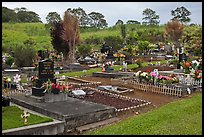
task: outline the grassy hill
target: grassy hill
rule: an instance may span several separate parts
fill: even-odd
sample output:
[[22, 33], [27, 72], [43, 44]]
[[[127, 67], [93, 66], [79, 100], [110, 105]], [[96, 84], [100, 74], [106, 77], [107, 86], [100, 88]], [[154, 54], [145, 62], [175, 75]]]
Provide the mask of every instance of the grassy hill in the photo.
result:
[[[11, 48], [12, 48], [16, 46], [21, 45], [27, 40], [32, 39], [35, 43], [36, 44], [32, 47], [37, 50], [42, 49], [52, 49], [51, 40], [50, 34], [48, 30], [45, 29], [45, 24], [41, 23], [2, 23], [2, 45], [3, 51], [5, 51], [9, 52], [11, 46]], [[106, 37], [113, 36], [117, 36], [122, 37], [121, 35], [121, 31], [120, 26], [114, 26], [102, 30], [90, 28], [86, 29], [81, 29], [80, 36], [82, 43], [88, 39], [97, 39], [99, 44], [102, 44], [103, 39]], [[153, 31], [156, 29], [159, 31], [163, 31], [164, 27], [163, 26], [155, 27], [146, 26], [134, 24], [128, 24], [126, 28], [127, 34], [134, 31], [141, 31], [141, 33], [151, 30]]]
[[48, 48], [48, 49], [52, 48], [51, 43], [51, 38], [49, 32], [45, 29], [44, 24], [40, 23], [2, 23], [2, 47], [3, 51], [9, 51], [11, 47], [12, 48], [14, 48], [16, 46], [22, 45], [25, 41], [30, 39], [34, 41], [35, 43], [36, 44], [32, 47], [37, 50], [40, 49], [44, 49]]
[[142, 114], [138, 116], [135, 116], [123, 121], [120, 121], [119, 123], [107, 126], [92, 132], [87, 133], [87, 134], [92, 135], [202, 135], [202, 94], [200, 93], [190, 98], [184, 99], [174, 102], [168, 104], [152, 111], [147, 113]]

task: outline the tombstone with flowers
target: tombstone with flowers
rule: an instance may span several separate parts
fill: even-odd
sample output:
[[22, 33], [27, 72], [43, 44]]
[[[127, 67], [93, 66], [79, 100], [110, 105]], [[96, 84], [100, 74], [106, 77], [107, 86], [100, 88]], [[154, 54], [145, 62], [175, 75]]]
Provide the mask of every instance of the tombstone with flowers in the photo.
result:
[[39, 66], [38, 77], [37, 76], [32, 78], [34, 86], [33, 88], [32, 86], [32, 95], [37, 96], [44, 96], [45, 94], [45, 92], [44, 92], [46, 88], [42, 85], [45, 83], [47, 83], [48, 80], [51, 81], [51, 82], [56, 84], [56, 78], [54, 76], [54, 62], [52, 60], [46, 59], [47, 60], [43, 60], [39, 62]]
[[39, 63], [39, 74], [37, 78], [33, 77], [34, 80], [37, 81], [37, 87], [33, 87], [32, 90], [32, 95], [40, 97], [44, 97], [43, 98], [45, 102], [50, 102], [63, 101], [67, 100], [67, 94], [72, 88], [72, 86], [61, 82], [56, 83], [56, 78], [54, 78], [54, 65], [53, 61], [49, 60], [44, 60]]

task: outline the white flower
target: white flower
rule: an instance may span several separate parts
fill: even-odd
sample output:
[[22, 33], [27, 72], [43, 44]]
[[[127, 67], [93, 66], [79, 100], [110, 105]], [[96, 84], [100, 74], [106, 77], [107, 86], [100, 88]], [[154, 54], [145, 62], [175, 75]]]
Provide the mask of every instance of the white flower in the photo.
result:
[[136, 75], [138, 77], [141, 72], [142, 71], [137, 71], [139, 72], [135, 73], [135, 77]]
[[14, 76], [14, 81], [15, 83], [19, 83], [21, 80], [20, 75], [16, 74], [16, 76]]
[[142, 74], [141, 72], [141, 76], [145, 77], [146, 76], [149, 74], [147, 72], [143, 72]]

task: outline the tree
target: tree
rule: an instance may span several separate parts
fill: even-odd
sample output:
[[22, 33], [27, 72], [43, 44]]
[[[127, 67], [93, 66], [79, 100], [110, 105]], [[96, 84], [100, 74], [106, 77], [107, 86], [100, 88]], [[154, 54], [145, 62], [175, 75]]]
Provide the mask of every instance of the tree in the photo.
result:
[[39, 16], [39, 15], [32, 11], [28, 11], [25, 7], [20, 8], [16, 8], [13, 10], [9, 9], [5, 7], [2, 7], [2, 22], [42, 22]]
[[179, 40], [181, 37], [182, 36], [184, 27], [183, 26], [178, 20], [173, 20], [169, 22], [165, 25], [165, 28], [164, 37], [173, 41], [174, 42], [176, 47], [179, 48], [180, 48]]
[[147, 8], [143, 11], [143, 15], [146, 17], [142, 18], [142, 20], [147, 20], [143, 22], [142, 23], [142, 24], [151, 25], [158, 25], [160, 21], [159, 20], [159, 15], [156, 15], [156, 12], [149, 8]]
[[105, 19], [104, 18], [105, 16], [100, 13], [96, 12], [92, 12], [87, 15], [90, 17], [91, 21], [90, 25], [93, 27], [99, 28], [100, 30], [100, 28], [104, 28], [108, 26], [108, 25]]
[[18, 9], [20, 8], [16, 8], [17, 14], [17, 16], [20, 22], [42, 22], [39, 16], [39, 15], [32, 11], [27, 11], [27, 9], [23, 7], [22, 8]]
[[80, 54], [80, 56], [86, 57], [84, 56], [90, 55], [91, 51], [92, 51], [92, 47], [89, 45], [80, 45], [79, 47], [78, 45], [77, 51], [78, 49], [78, 53]]
[[46, 17], [47, 24], [50, 24], [50, 26], [55, 26], [53, 25], [61, 21], [62, 20], [60, 16], [57, 12], [49, 12], [47, 16]]
[[191, 54], [198, 55], [202, 55], [202, 27], [200, 26], [194, 25], [196, 26], [186, 26], [184, 29], [183, 35], [182, 36], [180, 40], [180, 41], [184, 47], [187, 52]]
[[51, 30], [55, 25], [56, 24], [61, 21], [62, 21], [61, 17], [60, 16], [57, 12], [49, 12], [47, 16], [46, 17], [47, 24], [45, 24], [46, 31], [47, 30]]
[[125, 23], [128, 24], [139, 24], [141, 23], [135, 20], [129, 20]]
[[174, 10], [171, 11], [171, 15], [175, 17], [172, 18], [172, 20], [177, 20], [181, 22], [182, 23], [186, 23], [190, 22], [190, 18], [188, 16], [192, 15], [191, 14], [191, 12], [186, 9], [186, 8], [182, 6], [183, 7], [178, 7]]
[[69, 51], [69, 47], [67, 45], [66, 41], [63, 40], [61, 36], [62, 36], [63, 30], [63, 22], [59, 22], [53, 25], [55, 26], [52, 28], [51, 29], [51, 38], [52, 38], [51, 42], [53, 46], [53, 47], [56, 51], [61, 52], [64, 54], [62, 55], [67, 55]]
[[126, 45], [126, 28], [125, 24], [122, 24], [121, 27], [121, 33], [123, 40], [123, 47], [127, 46]]
[[64, 41], [65, 41], [67, 46], [68, 52], [64, 52], [64, 55], [66, 63], [71, 63], [75, 62], [75, 57], [76, 45], [79, 44], [80, 40], [79, 35], [79, 23], [77, 17], [72, 15], [67, 11], [66, 11], [64, 15], [63, 25], [63, 29], [62, 34], [61, 36]]
[[2, 22], [18, 22], [18, 19], [16, 14], [15, 11], [10, 9], [6, 7], [2, 7]]
[[87, 13], [81, 8], [80, 7], [75, 9], [68, 8], [67, 11], [68, 11], [73, 15], [74, 15], [78, 18], [79, 22], [79, 24], [81, 27], [85, 27], [90, 25], [90, 18], [89, 18]]
[[138, 51], [141, 53], [147, 53], [148, 52], [150, 47], [149, 46], [150, 43], [147, 41], [138, 41], [137, 47], [138, 45]]
[[116, 23], [115, 25], [122, 25], [123, 23], [123, 21], [119, 19]]

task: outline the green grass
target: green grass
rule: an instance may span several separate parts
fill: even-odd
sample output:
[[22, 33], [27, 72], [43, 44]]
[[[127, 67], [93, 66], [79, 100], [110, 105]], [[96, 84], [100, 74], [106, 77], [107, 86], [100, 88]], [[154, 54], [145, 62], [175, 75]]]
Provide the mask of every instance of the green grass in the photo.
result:
[[19, 127], [31, 125], [42, 123], [54, 121], [52, 119], [47, 117], [43, 117], [30, 113], [30, 117], [28, 117], [28, 123], [25, 125], [24, 124], [24, 120], [25, 119], [21, 118], [21, 114], [23, 114], [23, 110], [22, 110], [16, 106], [6, 106], [8, 107], [3, 107], [2, 110], [2, 130], [10, 129]]
[[95, 135], [202, 135], [202, 94], [200, 93], [192, 97], [193, 98], [184, 99], [170, 103], [166, 105], [152, 111], [136, 116], [130, 118], [119, 122], [120, 123], [113, 124], [91, 132], [86, 133], [86, 134]]
[[[99, 68], [95, 68], [87, 70], [87, 72], [83, 73], [83, 71], [70, 72], [64, 73], [59, 74], [58, 76], [62, 76], [65, 75], [63, 76], [77, 77], [85, 75], [83, 74], [88, 75], [92, 75], [93, 72], [100, 72], [102, 71], [101, 67]], [[122, 67], [124, 66], [120, 65], [115, 66], [117, 65], [113, 66], [114, 70], [114, 72], [119, 71], [121, 68], [122, 70]], [[137, 68], [139, 66], [136, 64], [129, 64], [128, 66], [128, 70], [129, 69]], [[142, 66], [147, 66], [148, 64], [148, 62], [144, 62], [143, 64], [142, 62]], [[163, 60], [159, 62], [162, 64], [166, 63], [166, 60]], [[152, 63], [154, 64], [158, 61], [154, 61]]]

